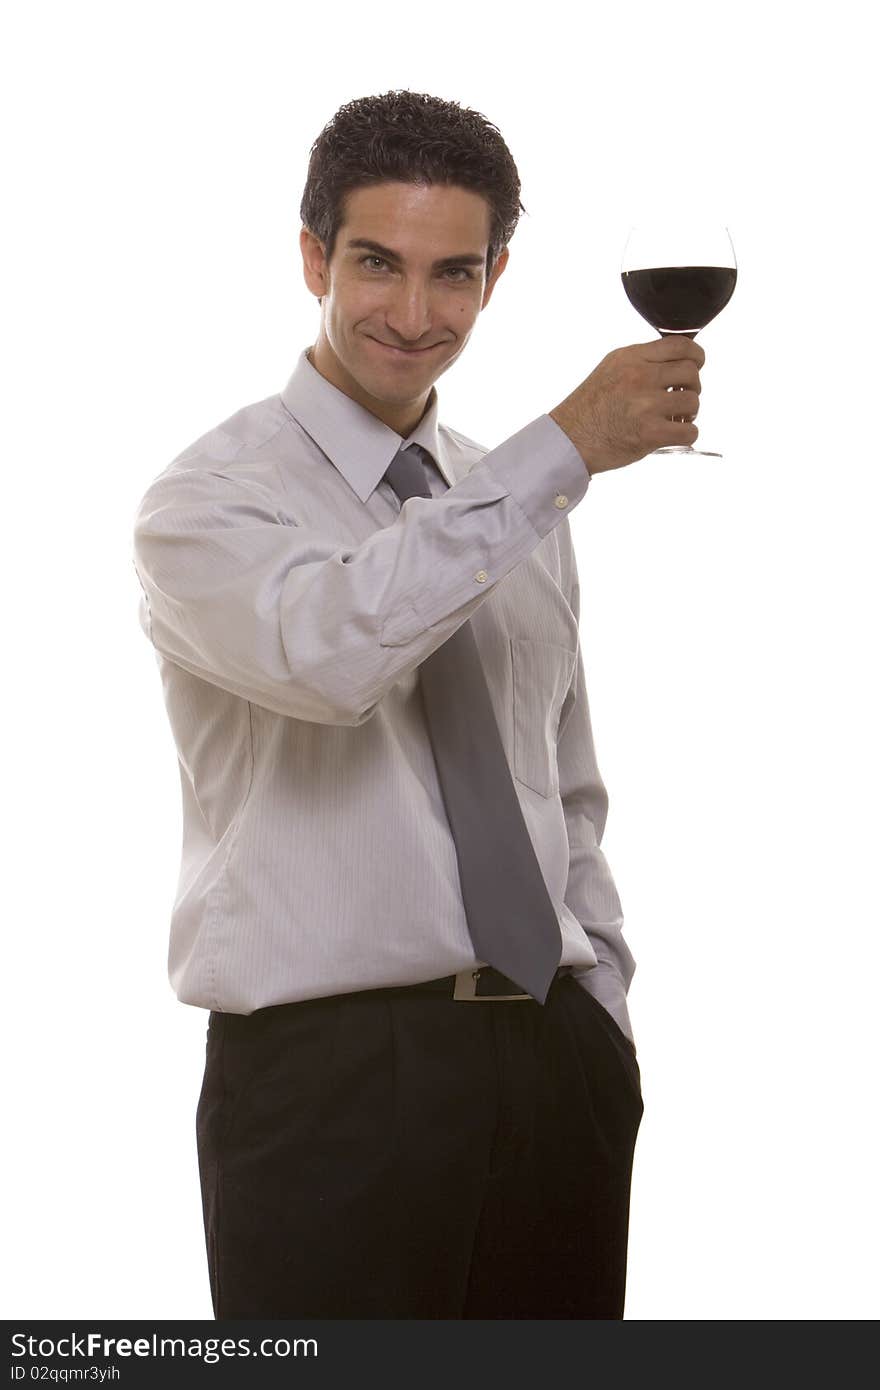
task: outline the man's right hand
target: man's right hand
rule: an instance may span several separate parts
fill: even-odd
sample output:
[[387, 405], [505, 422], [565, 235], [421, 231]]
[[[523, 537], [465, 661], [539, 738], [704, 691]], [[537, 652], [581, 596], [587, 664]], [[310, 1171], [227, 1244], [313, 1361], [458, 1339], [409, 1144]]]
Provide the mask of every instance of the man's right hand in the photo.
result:
[[[591, 474], [625, 466], [664, 445], [693, 444], [700, 433], [691, 420], [698, 413], [700, 386], [699, 372], [705, 361], [705, 350], [685, 335], [674, 335], [612, 350], [570, 395], [548, 413], [570, 438]], [[669, 391], [669, 387], [684, 387], [684, 391]], [[676, 422], [673, 417], [685, 417], [685, 423]]]

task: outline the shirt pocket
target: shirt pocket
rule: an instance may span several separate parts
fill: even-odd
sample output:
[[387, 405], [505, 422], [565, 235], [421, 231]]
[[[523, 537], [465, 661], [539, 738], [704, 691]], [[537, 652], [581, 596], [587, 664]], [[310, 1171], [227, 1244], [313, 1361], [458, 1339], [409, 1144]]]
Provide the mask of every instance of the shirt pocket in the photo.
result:
[[513, 686], [513, 771], [516, 778], [544, 797], [558, 795], [559, 781], [556, 741], [562, 706], [573, 675], [577, 653], [559, 643], [531, 638], [510, 637]]

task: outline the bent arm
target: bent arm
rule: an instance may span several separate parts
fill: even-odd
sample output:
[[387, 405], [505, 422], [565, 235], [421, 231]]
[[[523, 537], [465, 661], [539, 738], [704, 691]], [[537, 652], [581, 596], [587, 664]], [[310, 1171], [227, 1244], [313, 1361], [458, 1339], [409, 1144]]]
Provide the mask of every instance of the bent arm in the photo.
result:
[[268, 489], [209, 461], [163, 474], [148, 488], [135, 515], [134, 563], [142, 589], [141, 624], [156, 649], [174, 663], [221, 688], [282, 715], [320, 723], [358, 725], [368, 719], [391, 686], [430, 655], [485, 602], [495, 585], [530, 553], [586, 492], [590, 476], [569, 437], [545, 414], [479, 460], [468, 475], [438, 498], [409, 497], [393, 522], [357, 545], [343, 546], [333, 536], [288, 516]]

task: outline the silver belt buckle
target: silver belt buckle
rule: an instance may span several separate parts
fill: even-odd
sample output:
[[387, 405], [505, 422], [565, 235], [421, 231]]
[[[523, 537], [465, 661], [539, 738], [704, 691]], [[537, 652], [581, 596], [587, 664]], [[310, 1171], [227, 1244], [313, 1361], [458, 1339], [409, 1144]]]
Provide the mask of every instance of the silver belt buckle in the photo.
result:
[[459, 972], [455, 977], [455, 983], [453, 996], [454, 1000], [474, 1000], [478, 1002], [489, 1002], [533, 999], [531, 995], [526, 992], [506, 995], [477, 995], [476, 990], [476, 984], [483, 968]]

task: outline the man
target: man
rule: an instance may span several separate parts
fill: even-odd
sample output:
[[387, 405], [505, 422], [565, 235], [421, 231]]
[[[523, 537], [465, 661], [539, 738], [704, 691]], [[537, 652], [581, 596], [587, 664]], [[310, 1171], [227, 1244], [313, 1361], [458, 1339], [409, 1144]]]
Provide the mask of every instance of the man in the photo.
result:
[[697, 413], [703, 349], [682, 336], [615, 350], [563, 402], [490, 451], [439, 422], [435, 382], [459, 356], [505, 269], [520, 207], [517, 169], [499, 133], [480, 115], [433, 97], [397, 91], [344, 106], [314, 144], [301, 208], [304, 281], [321, 304], [320, 330], [281, 393], [246, 407], [194, 443], [149, 485], [135, 520], [135, 564], [144, 591], [140, 621], [156, 649], [180, 765], [185, 837], [168, 964], [180, 1000], [211, 1011], [196, 1130], [215, 1317], [622, 1318], [632, 1157], [644, 1103], [625, 997], [635, 964], [622, 935], [620, 902], [601, 847], [608, 800], [596, 764], [578, 635], [579, 587], [568, 519], [595, 474], [626, 465], [662, 444], [695, 440], [695, 425], [675, 422], [668, 390], [676, 385], [675, 412]]

